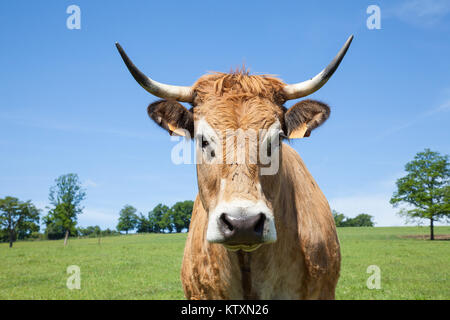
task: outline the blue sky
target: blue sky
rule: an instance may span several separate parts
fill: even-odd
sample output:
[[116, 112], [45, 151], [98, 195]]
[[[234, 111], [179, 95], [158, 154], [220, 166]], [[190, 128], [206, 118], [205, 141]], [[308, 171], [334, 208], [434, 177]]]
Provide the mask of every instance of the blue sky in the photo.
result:
[[[190, 85], [207, 71], [227, 71], [245, 64], [254, 73], [276, 74], [287, 83], [303, 81], [313, 76], [329, 63], [351, 33], [356, 36], [340, 68], [325, 86], [309, 98], [326, 101], [332, 108], [331, 118], [309, 138], [292, 142], [334, 208], [350, 217], [362, 212], [373, 215], [378, 226], [404, 225], [388, 202], [395, 187], [395, 180], [404, 174], [404, 164], [425, 147], [446, 154], [450, 153], [449, 134], [450, 108], [450, 1], [308, 1], [198, 1], [188, 2], [162, 1], [58, 1], [34, 2], [17, 0], [0, 2], [0, 31], [2, 42], [0, 65], [0, 197], [10, 195], [33, 201], [40, 208], [47, 206], [49, 188], [60, 174], [77, 172], [87, 189], [84, 213], [79, 218], [79, 224], [115, 228], [119, 210], [128, 203], [145, 213], [161, 202], [170, 205], [177, 201], [196, 198], [197, 189], [194, 165], [173, 165], [170, 156], [174, 145], [167, 133], [155, 125], [146, 115], [146, 106], [156, 99], [137, 85], [124, 66], [114, 46], [118, 40], [136, 64], [157, 81], [181, 85]], [[68, 30], [66, 8], [74, 3], [81, 8], [81, 30]], [[381, 30], [368, 30], [366, 8], [374, 3], [381, 8]]]

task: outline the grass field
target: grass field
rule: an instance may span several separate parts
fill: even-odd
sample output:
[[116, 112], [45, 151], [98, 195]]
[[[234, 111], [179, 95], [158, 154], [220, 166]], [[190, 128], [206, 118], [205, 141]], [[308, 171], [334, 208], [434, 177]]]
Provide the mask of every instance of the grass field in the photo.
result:
[[[98, 239], [70, 239], [68, 246], [64, 249], [62, 241], [24, 241], [15, 243], [11, 250], [6, 243], [0, 243], [0, 299], [184, 299], [179, 276], [186, 234], [144, 234], [102, 238], [100, 245]], [[337, 299], [450, 299], [450, 241], [432, 241], [402, 237], [409, 235], [428, 235], [428, 227], [392, 227], [388, 228], [338, 228], [342, 251], [342, 262], [341, 275], [337, 290]], [[66, 286], [68, 275], [65, 271], [69, 265], [78, 265], [81, 270], [81, 290], [69, 290]], [[366, 273], [368, 265], [377, 265], [381, 270], [381, 289], [369, 290], [365, 284], [370, 274]], [[435, 234], [450, 234], [450, 227], [437, 227]]]

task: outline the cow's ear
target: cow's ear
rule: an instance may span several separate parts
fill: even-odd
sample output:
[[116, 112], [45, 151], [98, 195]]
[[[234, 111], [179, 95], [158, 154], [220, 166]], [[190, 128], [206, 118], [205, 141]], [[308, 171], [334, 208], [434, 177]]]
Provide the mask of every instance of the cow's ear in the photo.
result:
[[185, 107], [176, 101], [159, 100], [149, 105], [147, 109], [148, 115], [161, 127], [167, 130], [170, 135], [174, 135], [187, 136], [189, 132], [191, 138], [193, 136], [194, 126], [193, 117], [193, 113], [185, 108]]
[[301, 138], [310, 136], [311, 131], [318, 127], [328, 119], [330, 112], [329, 106], [321, 102], [313, 100], [303, 100], [290, 108], [285, 114], [284, 118], [285, 122], [286, 134], [289, 139]]

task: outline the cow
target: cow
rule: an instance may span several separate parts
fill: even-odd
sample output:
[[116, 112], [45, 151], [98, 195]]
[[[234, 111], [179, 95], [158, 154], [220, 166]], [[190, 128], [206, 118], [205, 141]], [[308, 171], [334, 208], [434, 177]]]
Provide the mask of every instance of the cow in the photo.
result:
[[[160, 126], [172, 134], [183, 135], [196, 141], [198, 195], [195, 200], [182, 262], [181, 279], [186, 299], [333, 299], [340, 272], [340, 246], [333, 217], [328, 202], [296, 151], [283, 141], [310, 136], [311, 132], [327, 120], [330, 114], [329, 106], [317, 100], [303, 100], [288, 108], [284, 106], [286, 101], [307, 96], [321, 88], [335, 72], [349, 48], [353, 37], [351, 35], [331, 63], [312, 79], [294, 84], [286, 84], [279, 79], [268, 75], [252, 75], [244, 69], [228, 73], [210, 73], [199, 78], [193, 86], [177, 86], [160, 83], [148, 77], [136, 67], [118, 43], [115, 45], [132, 76], [147, 91], [162, 99], [148, 105], [148, 115]], [[238, 130], [259, 132], [257, 141], [248, 139], [249, 147], [242, 162], [228, 156], [242, 147], [242, 143], [227, 144], [231, 138], [235, 143]], [[277, 153], [269, 162], [250, 161], [250, 150], [264, 150]], [[275, 157], [279, 163], [271, 173], [266, 171]], [[190, 103], [191, 109], [187, 109], [180, 102]]]

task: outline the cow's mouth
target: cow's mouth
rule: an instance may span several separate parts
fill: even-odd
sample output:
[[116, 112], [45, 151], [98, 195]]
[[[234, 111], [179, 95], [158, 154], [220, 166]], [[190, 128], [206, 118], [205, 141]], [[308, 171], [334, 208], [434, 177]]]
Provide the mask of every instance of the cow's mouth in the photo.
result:
[[225, 248], [229, 250], [234, 252], [235, 251], [242, 250], [246, 252], [251, 252], [256, 250], [262, 245], [260, 242], [259, 244], [247, 245], [243, 244], [237, 245], [229, 245], [223, 244]]

